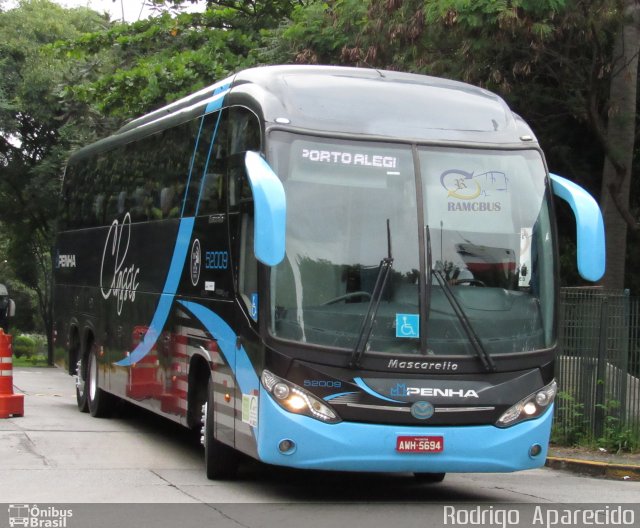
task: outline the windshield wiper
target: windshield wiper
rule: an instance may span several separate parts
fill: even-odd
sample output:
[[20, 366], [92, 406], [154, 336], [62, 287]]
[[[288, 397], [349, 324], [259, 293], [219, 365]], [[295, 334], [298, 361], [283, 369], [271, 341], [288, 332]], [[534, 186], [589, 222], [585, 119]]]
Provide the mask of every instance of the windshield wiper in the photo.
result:
[[378, 310], [393, 264], [390, 227], [390, 222], [387, 218], [387, 230], [388, 256], [381, 260], [379, 266], [375, 284], [370, 299], [365, 317], [363, 319], [356, 344], [350, 358], [349, 365], [350, 368], [358, 368], [362, 357], [366, 353]]
[[485, 348], [472, 326], [463, 309], [460, 305], [445, 277], [443, 276], [442, 271], [433, 268], [430, 230], [428, 225], [425, 225], [426, 267], [425, 309], [427, 319], [429, 315], [431, 303], [432, 285], [432, 276], [435, 276], [444, 293], [466, 334], [475, 351], [477, 356], [481, 361], [486, 370], [491, 371], [495, 371], [495, 364], [492, 358]]
[[457, 317], [475, 351], [477, 356], [481, 361], [487, 371], [495, 371], [495, 364], [491, 356], [486, 350], [471, 324], [464, 311], [460, 305], [446, 279], [443, 275], [441, 270], [433, 268], [429, 266], [432, 275], [435, 276], [445, 295]]

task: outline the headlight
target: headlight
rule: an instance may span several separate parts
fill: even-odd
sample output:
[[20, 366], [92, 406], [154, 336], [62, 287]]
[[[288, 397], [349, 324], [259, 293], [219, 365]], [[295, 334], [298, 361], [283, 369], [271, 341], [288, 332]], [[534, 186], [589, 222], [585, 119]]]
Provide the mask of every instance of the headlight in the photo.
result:
[[553, 403], [557, 390], [557, 384], [555, 380], [538, 391], [528, 396], [508, 409], [499, 419], [495, 424], [499, 427], [508, 427], [520, 422], [536, 418], [545, 412], [548, 407]]
[[275, 375], [268, 370], [264, 370], [262, 374], [261, 380], [264, 387], [272, 396], [275, 401], [283, 408], [292, 413], [305, 415], [319, 420], [326, 423], [336, 423], [342, 421], [335, 411], [325, 403], [304, 389], [294, 384]]

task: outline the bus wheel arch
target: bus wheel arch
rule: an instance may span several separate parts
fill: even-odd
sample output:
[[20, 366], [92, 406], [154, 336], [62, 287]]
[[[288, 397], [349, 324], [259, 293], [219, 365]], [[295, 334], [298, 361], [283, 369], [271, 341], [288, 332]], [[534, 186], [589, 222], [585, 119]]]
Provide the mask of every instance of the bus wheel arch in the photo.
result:
[[188, 393], [187, 400], [188, 404], [187, 411], [187, 426], [192, 429], [197, 430], [202, 426], [204, 418], [202, 411], [203, 407], [207, 402], [207, 393], [209, 380], [211, 376], [211, 369], [206, 359], [199, 355], [194, 355], [190, 360], [188, 372]]
[[239, 454], [234, 448], [221, 442], [215, 438], [214, 433], [215, 416], [214, 395], [214, 386], [212, 377], [209, 377], [207, 389], [207, 401], [203, 407], [203, 411], [202, 442], [204, 446], [205, 462], [205, 466], [207, 478], [211, 480], [218, 480], [231, 479], [235, 477], [239, 463]]

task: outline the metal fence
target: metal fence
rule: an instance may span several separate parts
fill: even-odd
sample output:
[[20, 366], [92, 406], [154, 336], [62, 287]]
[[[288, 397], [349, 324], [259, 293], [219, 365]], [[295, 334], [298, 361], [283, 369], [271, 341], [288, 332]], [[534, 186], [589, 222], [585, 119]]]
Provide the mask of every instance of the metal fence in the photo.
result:
[[560, 393], [557, 399], [554, 434], [556, 440], [565, 443], [596, 442], [613, 447], [623, 448], [639, 447], [640, 440], [640, 298], [631, 297], [628, 292], [615, 292], [592, 288], [566, 288], [561, 291], [559, 335], [559, 353], [556, 370]]

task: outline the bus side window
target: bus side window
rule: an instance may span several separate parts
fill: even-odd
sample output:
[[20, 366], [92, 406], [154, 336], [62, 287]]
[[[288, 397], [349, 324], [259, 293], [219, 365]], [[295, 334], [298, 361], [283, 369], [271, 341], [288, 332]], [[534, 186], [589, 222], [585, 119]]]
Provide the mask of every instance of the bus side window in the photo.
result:
[[254, 250], [254, 213], [252, 192], [245, 169], [244, 158], [247, 150], [260, 151], [260, 128], [258, 119], [253, 113], [243, 107], [232, 107], [229, 111], [227, 147], [228, 156], [227, 165], [229, 212], [235, 219], [230, 218], [231, 243], [238, 296], [243, 301], [248, 313], [255, 322], [258, 318], [258, 265]]
[[236, 217], [236, 221], [231, 224], [232, 234], [232, 250], [234, 255], [237, 293], [244, 303], [248, 312], [254, 320], [257, 320], [257, 308], [256, 304], [258, 288], [257, 279], [257, 262], [254, 251], [254, 216], [253, 203], [250, 186], [245, 172], [243, 158], [241, 154], [232, 157], [232, 167], [229, 171], [229, 210], [231, 215]]
[[[225, 191], [224, 182], [227, 169], [227, 160], [228, 152], [227, 147], [228, 111], [223, 109], [222, 114], [218, 113], [206, 115], [203, 129], [207, 131], [200, 137], [200, 143], [207, 148], [208, 160], [202, 159], [205, 172], [203, 176], [204, 180], [201, 184], [200, 200], [198, 206], [198, 215], [211, 215], [225, 212]], [[212, 137], [215, 131], [217, 136]], [[210, 144], [213, 139], [213, 145]]]

